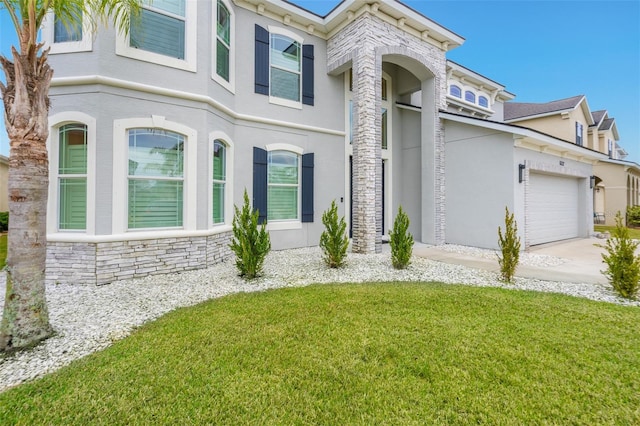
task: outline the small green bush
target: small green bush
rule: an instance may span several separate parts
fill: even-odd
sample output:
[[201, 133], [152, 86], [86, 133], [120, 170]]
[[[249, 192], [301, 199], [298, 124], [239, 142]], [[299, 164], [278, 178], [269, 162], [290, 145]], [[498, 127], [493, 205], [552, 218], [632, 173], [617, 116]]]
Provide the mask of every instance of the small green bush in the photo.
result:
[[639, 227], [640, 225], [640, 206], [636, 205], [637, 206], [631, 206], [627, 207], [626, 221], [628, 226]]
[[632, 240], [629, 235], [629, 229], [623, 225], [622, 215], [619, 211], [616, 216], [616, 227], [613, 231], [613, 237], [607, 240], [606, 245], [599, 247], [604, 247], [608, 254], [602, 253], [603, 260], [607, 265], [607, 269], [603, 272], [615, 290], [620, 296], [631, 299], [635, 298], [638, 292], [640, 277], [640, 256], [636, 256], [635, 252], [640, 243], [636, 240]]
[[503, 281], [508, 283], [512, 282], [519, 260], [520, 249], [521, 247], [520, 239], [517, 235], [517, 224], [514, 218], [514, 214], [510, 213], [507, 206], [505, 209], [505, 228], [504, 235], [500, 226], [498, 229], [499, 245], [501, 252], [501, 257], [498, 253], [498, 262], [500, 267], [501, 277]]
[[246, 189], [244, 192], [244, 204], [241, 211], [236, 205], [233, 223], [233, 230], [234, 238], [230, 246], [231, 250], [236, 254], [236, 264], [241, 276], [247, 279], [253, 279], [261, 274], [264, 260], [271, 248], [270, 238], [266, 228], [266, 224], [262, 224], [258, 229], [258, 220], [259, 212], [256, 210], [253, 212], [249, 204], [249, 199]]
[[346, 260], [346, 255], [349, 243], [348, 237], [346, 233], [346, 223], [343, 217], [338, 219], [337, 205], [334, 200], [328, 210], [323, 213], [322, 220], [326, 230], [322, 232], [319, 244], [324, 254], [323, 259], [330, 268], [337, 268], [343, 266]]
[[413, 237], [408, 231], [410, 220], [400, 205], [400, 207], [393, 224], [393, 230], [390, 231], [390, 242], [393, 267], [397, 269], [404, 269], [409, 265], [412, 254], [412, 250], [414, 243]]
[[7, 211], [5, 212], [0, 212], [0, 232], [4, 232], [8, 230], [9, 222], [9, 212]]

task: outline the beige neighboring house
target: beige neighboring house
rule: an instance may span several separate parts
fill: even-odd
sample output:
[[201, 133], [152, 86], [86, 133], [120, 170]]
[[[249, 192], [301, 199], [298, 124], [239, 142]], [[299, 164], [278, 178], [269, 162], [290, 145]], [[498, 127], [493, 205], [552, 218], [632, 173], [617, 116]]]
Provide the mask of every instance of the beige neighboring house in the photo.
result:
[[609, 159], [601, 160], [594, 163], [592, 176], [594, 222], [598, 224], [614, 225], [616, 212], [620, 211], [625, 217], [627, 206], [638, 205], [640, 186], [640, 165], [623, 160], [628, 153], [619, 145], [619, 136], [615, 119], [609, 116], [607, 110], [590, 111], [586, 97], [580, 95], [569, 98], [543, 103], [526, 103], [506, 102], [504, 109], [505, 122], [533, 129], [607, 155]]
[[0, 212], [8, 211], [8, 172], [9, 166], [8, 159], [6, 156], [0, 155]]

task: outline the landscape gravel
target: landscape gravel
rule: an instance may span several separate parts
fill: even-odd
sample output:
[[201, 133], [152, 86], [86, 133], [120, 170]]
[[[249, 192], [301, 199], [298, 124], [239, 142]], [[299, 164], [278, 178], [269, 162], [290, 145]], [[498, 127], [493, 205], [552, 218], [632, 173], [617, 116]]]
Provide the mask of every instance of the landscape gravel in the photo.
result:
[[[137, 327], [175, 309], [233, 293], [262, 291], [275, 288], [305, 286], [314, 283], [371, 282], [392, 281], [432, 281], [561, 293], [611, 303], [640, 306], [640, 302], [629, 301], [616, 296], [610, 287], [604, 285], [543, 281], [516, 277], [514, 284], [503, 284], [496, 273], [414, 257], [406, 270], [394, 270], [391, 265], [390, 255], [386, 245], [384, 253], [371, 255], [349, 254], [346, 266], [340, 269], [330, 269], [325, 266], [319, 247], [270, 252], [265, 263], [264, 276], [249, 282], [239, 278], [232, 260], [209, 268], [167, 275], [157, 275], [100, 286], [55, 284], [47, 286], [47, 297], [51, 323], [57, 334], [30, 350], [0, 357], [0, 391], [57, 370], [77, 359], [104, 348], [125, 337]], [[538, 267], [548, 262], [557, 262], [563, 259], [527, 254], [527, 262], [537, 262]], [[495, 252], [450, 246], [446, 250], [466, 250], [466, 254], [478, 256], [495, 256]], [[0, 307], [4, 304], [5, 285], [3, 277], [0, 281]]]

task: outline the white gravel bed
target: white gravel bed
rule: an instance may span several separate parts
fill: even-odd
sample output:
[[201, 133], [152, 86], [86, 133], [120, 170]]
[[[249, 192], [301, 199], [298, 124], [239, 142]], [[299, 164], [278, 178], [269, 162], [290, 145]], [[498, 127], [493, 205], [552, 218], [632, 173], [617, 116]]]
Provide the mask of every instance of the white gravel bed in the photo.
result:
[[[158, 275], [100, 286], [90, 285], [51, 285], [46, 288], [51, 322], [57, 334], [33, 349], [0, 358], [0, 391], [54, 371], [85, 355], [106, 348], [115, 341], [123, 338], [137, 327], [174, 309], [232, 293], [261, 291], [273, 288], [303, 286], [314, 283], [381, 281], [434, 281], [562, 293], [595, 300], [628, 305], [640, 306], [640, 302], [631, 302], [616, 296], [609, 287], [600, 285], [553, 282], [519, 278], [511, 286], [500, 282], [496, 273], [433, 261], [415, 256], [407, 269], [399, 271], [392, 268], [389, 253], [370, 255], [349, 254], [347, 265], [339, 270], [327, 268], [322, 260], [320, 248], [301, 249], [271, 252], [266, 260], [264, 276], [248, 283], [238, 277], [233, 261], [216, 265], [211, 268], [168, 275]], [[0, 307], [4, 304], [5, 284], [0, 280]]]

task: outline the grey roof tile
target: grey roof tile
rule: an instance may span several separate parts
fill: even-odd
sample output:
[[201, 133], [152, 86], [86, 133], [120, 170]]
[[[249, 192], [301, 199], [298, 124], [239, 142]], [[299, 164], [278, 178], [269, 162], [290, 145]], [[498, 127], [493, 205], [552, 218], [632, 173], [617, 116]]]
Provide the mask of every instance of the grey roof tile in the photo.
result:
[[598, 130], [610, 130], [615, 120], [614, 118], [608, 118], [604, 120], [603, 120], [602, 124], [599, 126]]
[[572, 109], [576, 107], [584, 97], [584, 95], [579, 95], [574, 97], [543, 103], [529, 103], [507, 102], [504, 105], [504, 120], [510, 120], [539, 115], [558, 111], [562, 111]]

